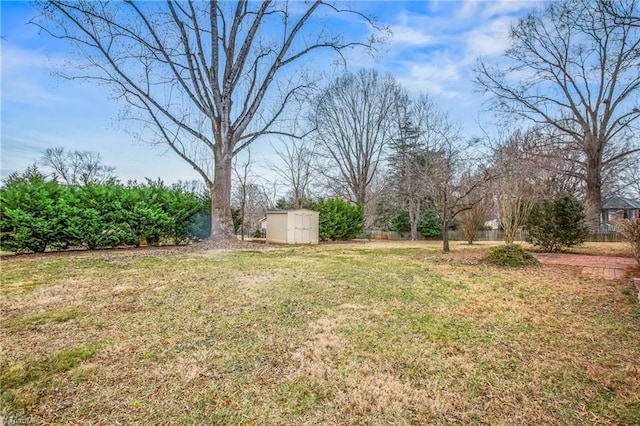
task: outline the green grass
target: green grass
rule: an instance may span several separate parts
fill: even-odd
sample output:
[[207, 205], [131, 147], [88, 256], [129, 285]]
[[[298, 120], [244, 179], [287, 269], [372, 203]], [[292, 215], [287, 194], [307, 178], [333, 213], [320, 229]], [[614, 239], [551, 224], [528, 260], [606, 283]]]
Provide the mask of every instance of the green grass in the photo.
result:
[[640, 417], [638, 360], [640, 356], [638, 304], [625, 281], [598, 281], [566, 268], [540, 267], [519, 269], [495, 268], [481, 261], [489, 245], [454, 245], [452, 254], [444, 254], [437, 243], [378, 244], [373, 243], [229, 252], [214, 251], [164, 255], [105, 252], [77, 255], [6, 259], [2, 260], [2, 338], [1, 381], [5, 414], [36, 418], [42, 423], [141, 424], [635, 424]]
[[[91, 344], [56, 352], [47, 358], [38, 360], [30, 360], [26, 362], [15, 362], [7, 368], [3, 367], [0, 376], [0, 390], [3, 409], [23, 410], [36, 402], [39, 396], [52, 382], [56, 382], [55, 377], [61, 373], [64, 373], [77, 367], [79, 363], [94, 356], [100, 347], [96, 344]], [[32, 382], [36, 382], [36, 386], [29, 386]], [[80, 376], [77, 372], [75, 376], [78, 380]]]
[[13, 331], [18, 331], [28, 329], [30, 329], [47, 324], [56, 323], [63, 323], [72, 320], [79, 316], [84, 312], [81, 308], [68, 308], [49, 311], [30, 316], [20, 318], [12, 321], [8, 321], [2, 324], [3, 327], [7, 327]]

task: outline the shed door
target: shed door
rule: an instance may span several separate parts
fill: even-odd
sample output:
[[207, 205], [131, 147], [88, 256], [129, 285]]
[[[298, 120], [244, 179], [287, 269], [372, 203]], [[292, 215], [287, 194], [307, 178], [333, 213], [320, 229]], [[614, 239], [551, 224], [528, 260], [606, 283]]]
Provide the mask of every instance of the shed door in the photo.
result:
[[311, 239], [311, 213], [294, 213], [294, 243], [310, 243]]

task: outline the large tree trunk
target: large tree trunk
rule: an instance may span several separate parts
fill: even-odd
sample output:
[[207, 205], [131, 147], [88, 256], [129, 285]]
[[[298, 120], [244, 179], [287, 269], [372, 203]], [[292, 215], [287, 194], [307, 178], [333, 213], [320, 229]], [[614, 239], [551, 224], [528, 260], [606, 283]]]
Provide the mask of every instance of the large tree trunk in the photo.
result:
[[442, 224], [443, 247], [443, 252], [448, 252], [450, 251], [448, 226], [449, 222], [449, 216], [448, 218], [449, 212], [446, 203], [444, 207], [443, 205]]
[[232, 155], [216, 155], [214, 174], [214, 182], [211, 188], [211, 232], [210, 239], [217, 240], [231, 238], [234, 236], [234, 232], [231, 211], [231, 185], [232, 163]]
[[443, 220], [442, 224], [443, 244], [443, 251], [445, 252], [450, 252], [449, 239], [448, 220]]
[[409, 211], [410, 233], [410, 237], [412, 241], [418, 240], [418, 223], [420, 219], [419, 208], [415, 202], [410, 201], [409, 206]]
[[590, 231], [594, 232], [600, 230], [600, 216], [602, 209], [601, 168], [602, 170], [601, 161], [597, 158], [592, 158], [590, 155], [587, 160], [585, 205], [586, 219], [586, 224]]

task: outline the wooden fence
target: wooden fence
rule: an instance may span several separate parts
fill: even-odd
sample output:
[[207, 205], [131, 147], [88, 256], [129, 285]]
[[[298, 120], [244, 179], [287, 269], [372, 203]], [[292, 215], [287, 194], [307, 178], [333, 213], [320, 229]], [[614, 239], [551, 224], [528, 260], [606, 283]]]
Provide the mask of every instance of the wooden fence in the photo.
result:
[[[365, 231], [364, 236], [371, 239], [398, 240], [409, 239], [409, 233], [401, 233], [393, 231], [373, 230], [374, 229]], [[615, 231], [600, 231], [595, 233], [591, 233], [587, 239], [590, 242], [622, 242], [623, 240], [620, 234]], [[504, 238], [504, 232], [501, 230], [483, 230], [478, 232], [474, 241], [502, 241]], [[453, 230], [449, 234], [450, 241], [464, 241], [465, 238], [461, 231]], [[519, 230], [516, 234], [515, 241], [525, 241], [527, 235], [526, 231]], [[423, 237], [419, 236], [419, 240], [425, 240]], [[432, 240], [440, 240], [440, 238], [433, 238]]]

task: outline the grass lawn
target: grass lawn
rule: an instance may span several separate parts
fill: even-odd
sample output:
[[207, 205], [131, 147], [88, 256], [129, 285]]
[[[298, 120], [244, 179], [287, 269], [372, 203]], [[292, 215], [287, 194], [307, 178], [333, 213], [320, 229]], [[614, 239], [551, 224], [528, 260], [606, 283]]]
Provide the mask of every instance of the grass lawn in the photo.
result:
[[91, 252], [61, 255], [5, 258], [1, 264], [1, 385], [3, 415], [28, 418], [39, 424], [461, 424], [640, 424], [640, 307], [628, 281], [605, 281], [581, 276], [579, 269], [568, 267], [537, 267], [506, 269], [488, 266], [480, 261], [489, 243], [471, 247], [454, 242], [452, 254], [442, 254], [438, 243], [384, 243], [322, 245], [315, 247], [278, 247], [262, 250], [188, 252], [164, 254], [159, 250]]

